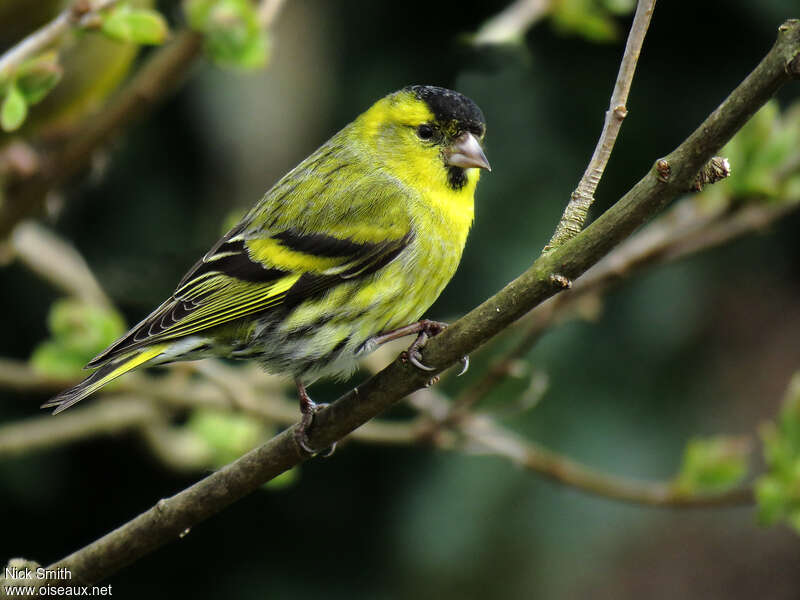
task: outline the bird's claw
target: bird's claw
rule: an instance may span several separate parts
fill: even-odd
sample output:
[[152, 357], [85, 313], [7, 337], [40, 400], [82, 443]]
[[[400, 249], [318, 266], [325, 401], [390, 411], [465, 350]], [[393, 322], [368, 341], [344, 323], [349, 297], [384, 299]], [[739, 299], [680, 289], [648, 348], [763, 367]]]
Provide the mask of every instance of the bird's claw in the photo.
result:
[[328, 448], [321, 452], [312, 448], [308, 437], [308, 433], [313, 423], [314, 416], [318, 411], [327, 406], [327, 403], [314, 403], [312, 402], [308, 411], [302, 413], [301, 419], [299, 424], [294, 431], [294, 436], [296, 444], [310, 455], [319, 455], [326, 458], [330, 456], [334, 453], [336, 446], [336, 442]]
[[436, 368], [425, 365], [422, 361], [422, 358], [420, 350], [425, 344], [429, 338], [439, 334], [447, 327], [446, 323], [428, 320], [419, 321], [424, 326], [407, 350], [400, 355], [403, 362], [408, 362], [419, 369], [425, 371], [434, 371]]
[[403, 351], [401, 354], [401, 360], [404, 362], [409, 362], [414, 366], [421, 370], [427, 371], [431, 371], [436, 370], [432, 367], [430, 367], [421, 362], [421, 354], [418, 349], [414, 348], [416, 349]]
[[457, 377], [464, 375], [467, 371], [469, 367], [470, 363], [469, 359], [469, 355], [464, 355], [460, 360], [462, 367], [461, 369], [457, 375]]

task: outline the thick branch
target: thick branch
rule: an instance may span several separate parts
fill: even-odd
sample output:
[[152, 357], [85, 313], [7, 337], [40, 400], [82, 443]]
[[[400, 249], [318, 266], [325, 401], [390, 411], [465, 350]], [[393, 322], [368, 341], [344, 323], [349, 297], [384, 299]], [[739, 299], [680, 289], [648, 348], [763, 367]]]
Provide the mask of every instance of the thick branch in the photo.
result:
[[[623, 198], [585, 230], [548, 254], [541, 257], [522, 275], [427, 344], [423, 361], [440, 372], [453, 365], [538, 304], [564, 288], [554, 285], [554, 273], [574, 280], [678, 194], [689, 188], [698, 171], [779, 88], [797, 74], [800, 51], [800, 21], [789, 21], [780, 28], [777, 42], [760, 64], [689, 138], [638, 183]], [[182, 532], [218, 512], [272, 478], [307, 459], [307, 455], [296, 445], [293, 429], [288, 429], [263, 445], [176, 495], [165, 500], [121, 527], [51, 566], [66, 567], [81, 581], [94, 583], [179, 536]], [[420, 372], [398, 360], [317, 414], [309, 440], [314, 447], [326, 448], [410, 393], [425, 386], [432, 374]]]
[[693, 198], [686, 198], [615, 249], [574, 282], [570, 289], [536, 306], [520, 323], [524, 323], [524, 332], [511, 348], [495, 359], [483, 377], [457, 397], [454, 408], [454, 417], [462, 415], [487, 395], [513, 372], [515, 364], [531, 350], [539, 338], [556, 321], [580, 312], [573, 309], [588, 295], [603, 293], [605, 289], [655, 263], [661, 264], [723, 244], [735, 238], [761, 230], [789, 213], [798, 209], [798, 203], [755, 203], [743, 206], [730, 213], [721, 204], [715, 211], [704, 208]]
[[614, 88], [606, 115], [602, 132], [586, 170], [573, 193], [554, 234], [544, 250], [550, 251], [581, 231], [588, 215], [589, 209], [594, 201], [594, 194], [608, 162], [623, 121], [627, 114], [626, 104], [639, 56], [655, 5], [655, 0], [639, 0]]

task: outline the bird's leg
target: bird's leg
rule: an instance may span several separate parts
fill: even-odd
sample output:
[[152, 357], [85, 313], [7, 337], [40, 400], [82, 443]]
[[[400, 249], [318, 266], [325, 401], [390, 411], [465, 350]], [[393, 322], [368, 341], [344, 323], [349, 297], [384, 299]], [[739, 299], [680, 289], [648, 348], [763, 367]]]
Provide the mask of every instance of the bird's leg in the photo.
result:
[[[419, 321], [381, 334], [372, 339], [377, 347], [390, 341], [416, 333], [417, 337], [407, 350], [401, 354], [401, 359], [408, 362], [422, 370], [430, 371], [435, 370], [421, 362], [421, 355], [420, 351], [429, 338], [439, 334], [447, 327], [447, 323], [424, 319]], [[459, 376], [466, 372], [469, 365], [469, 357], [465, 356], [460, 360], [463, 366]]]
[[[315, 413], [327, 405], [323, 403], [317, 404], [311, 399], [306, 390], [305, 386], [299, 378], [295, 378], [295, 383], [297, 387], [301, 416], [300, 423], [294, 432], [296, 443], [305, 451], [313, 455], [318, 453], [309, 445], [308, 433], [312, 425]], [[335, 443], [322, 454], [326, 458], [334, 453]]]

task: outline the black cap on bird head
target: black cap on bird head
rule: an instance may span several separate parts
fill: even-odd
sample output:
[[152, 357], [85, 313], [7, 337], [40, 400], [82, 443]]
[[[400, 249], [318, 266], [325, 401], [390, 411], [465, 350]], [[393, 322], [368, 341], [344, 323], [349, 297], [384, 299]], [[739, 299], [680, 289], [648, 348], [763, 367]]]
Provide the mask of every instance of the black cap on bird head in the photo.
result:
[[423, 85], [413, 85], [404, 89], [413, 92], [416, 98], [425, 102], [433, 114], [437, 122], [444, 123], [455, 121], [463, 130], [482, 136], [485, 131], [485, 118], [479, 107], [469, 98], [457, 92], [442, 87]]

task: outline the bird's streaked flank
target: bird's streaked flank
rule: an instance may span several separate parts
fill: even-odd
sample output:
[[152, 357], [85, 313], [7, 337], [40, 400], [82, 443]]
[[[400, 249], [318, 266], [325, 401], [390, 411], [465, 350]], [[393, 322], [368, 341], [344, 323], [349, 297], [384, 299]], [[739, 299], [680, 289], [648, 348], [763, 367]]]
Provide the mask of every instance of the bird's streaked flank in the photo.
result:
[[293, 375], [297, 384], [302, 418], [297, 441], [310, 453], [305, 435], [317, 406], [305, 392], [305, 386], [322, 376], [348, 377], [356, 367], [357, 359], [390, 339], [417, 333], [418, 337], [408, 350], [408, 359], [420, 368], [420, 344], [443, 328], [441, 323], [418, 319], [439, 295], [457, 269], [474, 214], [474, 196], [480, 169], [490, 169], [481, 145], [485, 132], [485, 120], [475, 102], [456, 92], [433, 86], [411, 86], [384, 97], [287, 174], [186, 274], [171, 297], [86, 366], [97, 370], [80, 383], [42, 405], [60, 413], [123, 374], [137, 367], [212, 356], [258, 360], [268, 372]]

